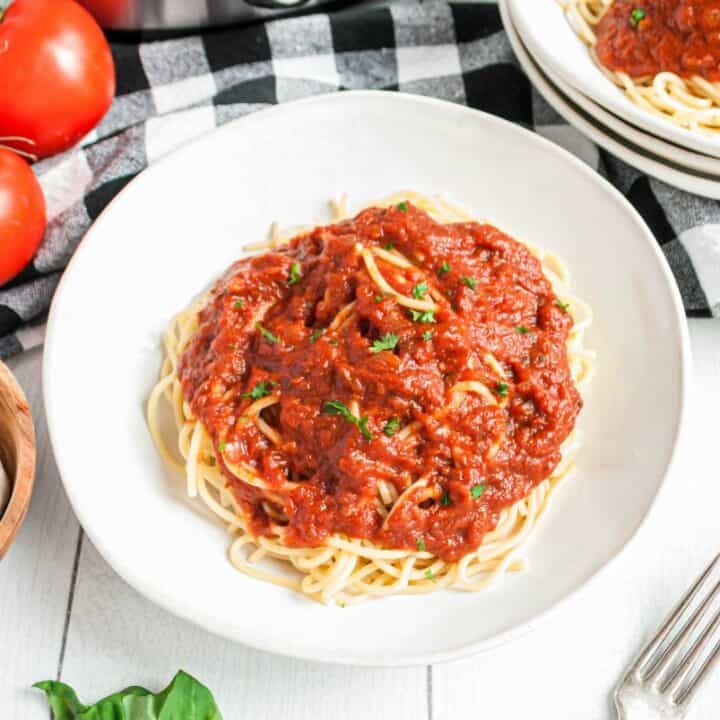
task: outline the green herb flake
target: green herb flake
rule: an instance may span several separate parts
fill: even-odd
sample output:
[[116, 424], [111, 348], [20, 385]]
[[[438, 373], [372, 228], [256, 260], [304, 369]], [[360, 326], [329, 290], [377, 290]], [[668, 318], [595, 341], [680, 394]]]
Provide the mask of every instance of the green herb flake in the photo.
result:
[[426, 342], [431, 340], [433, 336], [433, 331], [429, 330], [423, 333], [423, 338]]
[[436, 271], [439, 276], [441, 276], [450, 272], [451, 268], [448, 262], [444, 261], [440, 267]]
[[257, 400], [270, 395], [273, 387], [277, 384], [275, 381], [270, 380], [270, 381], [259, 381], [250, 392], [243, 393], [240, 397]]
[[270, 343], [275, 344], [279, 342], [278, 337], [268, 330], [258, 321], [255, 326], [264, 338]]
[[302, 279], [301, 266], [299, 262], [296, 262], [291, 265], [289, 274], [288, 283], [289, 285], [293, 285], [298, 283]]
[[394, 244], [390, 242], [389, 242], [384, 245], [384, 249], [389, 252], [393, 250], [394, 248]]
[[426, 578], [434, 583], [436, 583], [437, 582], [433, 575], [433, 574], [431, 569], [427, 569], [424, 574]]
[[568, 310], [569, 312], [570, 304], [557, 299], [555, 302], [556, 307], [557, 307], [567, 314]]
[[480, 498], [486, 489], [486, 484], [476, 484], [472, 486], [470, 491], [471, 497], [475, 499]]
[[639, 23], [646, 17], [647, 13], [645, 9], [638, 7], [633, 8], [630, 14], [630, 23], [633, 28], [637, 28]]
[[221, 455], [222, 454], [225, 452], [226, 447], [226, 443], [223, 441], [218, 444], [218, 451]]
[[474, 291], [476, 290], [477, 282], [474, 278], [468, 276], [464, 276], [461, 280], [462, 283], [469, 288]]
[[373, 354], [381, 352], [385, 350], [391, 350], [395, 348], [399, 340], [399, 336], [394, 333], [387, 333], [379, 339], [373, 341], [370, 351]]
[[517, 327], [516, 325], [516, 330], [519, 334], [524, 335], [530, 333], [530, 330], [527, 326], [523, 325], [518, 325]]
[[417, 284], [413, 287], [412, 294], [414, 298], [418, 299], [422, 299], [427, 294], [429, 290], [427, 282], [423, 281], [423, 282]]
[[505, 397], [508, 395], [509, 387], [505, 382], [498, 381], [494, 389], [495, 393], [501, 397]]
[[451, 503], [450, 497], [448, 493], [444, 491], [441, 498], [441, 502], [442, 506], [449, 506]]
[[314, 329], [310, 337], [310, 341], [311, 343], [315, 343], [321, 336], [324, 332], [324, 328], [317, 328], [315, 329]]
[[422, 538], [418, 538], [416, 541], [417, 547], [418, 547], [418, 551], [423, 552], [427, 551], [426, 550], [425, 542]]
[[403, 202], [398, 203], [397, 208], [399, 210], [402, 212], [407, 212], [408, 210], [408, 205], [406, 201], [401, 201]]
[[241, 309], [243, 306], [243, 301], [241, 298], [237, 298], [234, 304], [234, 308], [237, 309]]
[[336, 339], [333, 339], [328, 341], [328, 343], [332, 346], [333, 346], [337, 347], [339, 343], [338, 342]]
[[391, 436], [395, 435], [400, 425], [400, 420], [396, 417], [391, 417], [385, 424], [383, 428], [384, 435]]
[[334, 400], [326, 400], [322, 406], [321, 413], [325, 415], [339, 415], [352, 424], [356, 425], [363, 436], [368, 440], [372, 440], [372, 435], [367, 426], [368, 418], [364, 415], [361, 419], [354, 415], [346, 405], [340, 401]]
[[366, 440], [371, 441], [373, 438], [372, 434], [367, 426], [368, 420], [368, 416], [362, 416], [357, 423], [359, 429], [361, 433]]
[[433, 310], [424, 311], [410, 310], [410, 314], [413, 321], [423, 323], [436, 323], [434, 312]]
[[381, 303], [384, 298], [384, 296], [380, 295], [376, 295], [374, 298], [374, 302], [377, 303]]

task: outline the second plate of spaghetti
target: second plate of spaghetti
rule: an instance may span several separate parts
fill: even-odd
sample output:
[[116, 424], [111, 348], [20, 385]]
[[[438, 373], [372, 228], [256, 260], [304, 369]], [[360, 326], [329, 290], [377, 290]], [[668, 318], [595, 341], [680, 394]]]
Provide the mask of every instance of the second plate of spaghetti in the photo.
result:
[[710, 24], [709, 4], [703, 0], [650, 0], [639, 3], [622, 0], [510, 0], [513, 18], [524, 43], [540, 63], [584, 94], [629, 122], [661, 138], [690, 149], [720, 158], [720, 84], [712, 37], [715, 31]]
[[[370, 664], [426, 663], [456, 657], [502, 641], [557, 605], [604, 566], [628, 542], [649, 509], [673, 454], [684, 400], [687, 344], [677, 291], [647, 228], [622, 198], [582, 164], [540, 138], [494, 118], [453, 105], [398, 94], [346, 93], [286, 105], [239, 121], [168, 157], [131, 183], [96, 222], [61, 283], [49, 323], [45, 378], [49, 423], [61, 474], [81, 523], [104, 557], [131, 584], [163, 606], [224, 636], [270, 651], [329, 661]], [[74, 348], [90, 326], [96, 343], [79, 355]], [[202, 187], [186, 183], [189, 177], [205, 177]]]

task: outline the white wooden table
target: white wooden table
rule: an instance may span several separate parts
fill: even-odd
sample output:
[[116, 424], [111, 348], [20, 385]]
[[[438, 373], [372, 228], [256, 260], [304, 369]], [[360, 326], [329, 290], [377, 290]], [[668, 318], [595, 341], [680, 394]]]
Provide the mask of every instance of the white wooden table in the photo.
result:
[[[0, 717], [12, 720], [47, 720], [48, 713], [41, 695], [29, 687], [36, 680], [58, 677], [77, 686], [81, 699], [92, 700], [132, 683], [160, 690], [179, 667], [190, 671], [213, 689], [226, 720], [277, 718], [285, 720], [353, 720], [363, 718], [398, 720], [448, 720], [476, 716], [491, 707], [495, 719], [533, 716], [572, 720], [611, 718], [607, 694], [640, 637], [653, 629], [667, 608], [711, 554], [720, 550], [720, 528], [716, 505], [701, 503], [694, 517], [674, 521], [673, 509], [682, 505], [685, 489], [692, 491], [718, 484], [718, 414], [720, 407], [720, 322], [695, 320], [690, 322], [694, 359], [694, 384], [687, 430], [671, 480], [639, 536], [613, 566], [570, 603], [527, 636], [491, 653], [445, 665], [407, 669], [345, 668], [291, 660], [247, 649], [217, 638], [151, 605], [115, 575], [82, 533], [65, 497], [48, 441], [40, 387], [41, 353], [36, 351], [9, 362], [26, 391], [35, 416], [38, 441], [37, 485], [28, 517], [15, 545], [0, 567]], [[579, 671], [584, 661], [596, 672], [593, 680]], [[714, 690], [704, 698], [708, 717], [714, 716], [708, 698], [720, 696]], [[574, 693], [559, 692], [563, 683], [572, 683]], [[621, 627], [636, 627], [638, 637]], [[683, 535], [670, 531], [679, 524]], [[713, 684], [720, 689], [720, 671]]]
[[[85, 703], [134, 683], [161, 690], [180, 667], [192, 673], [212, 689], [226, 720], [459, 720], [476, 717], [569, 720], [607, 720], [613, 716], [608, 695], [627, 661], [714, 552], [720, 552], [720, 476], [718, 459], [720, 403], [720, 321], [694, 320], [690, 322], [694, 373], [687, 427], [673, 472], [647, 523], [625, 553], [581, 593], [526, 636], [489, 653], [444, 665], [403, 669], [348, 668], [293, 660], [258, 652], [217, 638], [153, 606], [118, 578], [83, 535], [64, 494], [48, 439], [40, 387], [41, 354], [38, 350], [9, 362], [27, 394], [35, 417], [38, 445], [38, 463], [35, 493], [24, 527], [9, 554], [0, 564], [0, 718], [10, 720], [48, 720], [48, 710], [40, 693], [29, 688], [37, 680], [59, 678], [74, 685]], [[716, 720], [720, 697], [720, 668], [699, 701], [695, 717]]]

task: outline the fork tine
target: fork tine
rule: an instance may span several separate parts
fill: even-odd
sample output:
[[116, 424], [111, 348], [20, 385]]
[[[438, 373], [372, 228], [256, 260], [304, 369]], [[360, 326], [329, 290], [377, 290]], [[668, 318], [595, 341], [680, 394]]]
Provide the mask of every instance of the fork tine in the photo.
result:
[[[692, 632], [697, 628], [704, 617], [708, 609], [720, 592], [720, 582], [719, 580], [687, 621], [660, 658], [656, 662], [647, 674], [647, 679], [655, 678], [655, 684], [659, 686], [662, 677], [680, 654], [680, 649]], [[672, 679], [672, 677], [662, 683], [662, 691], [665, 691]], [[695, 648], [694, 644], [691, 649]]]
[[707, 647], [709, 640], [720, 625], [720, 608], [715, 614], [711, 622], [693, 644], [687, 652], [681, 662], [673, 673], [668, 679], [661, 690], [661, 692], [668, 692], [671, 697], [677, 695], [682, 684], [686, 679], [690, 670], [702, 651]]
[[705, 676], [720, 653], [720, 640], [717, 640], [712, 650], [693, 679], [688, 684], [683, 693], [677, 697], [676, 702], [679, 706], [689, 702], [698, 686]]
[[713, 560], [704, 572], [669, 615], [656, 635], [648, 642], [627, 672], [627, 677], [634, 676], [640, 678], [640, 671], [655, 654], [660, 646], [673, 630], [679, 618], [695, 598], [704, 582], [714, 569], [720, 560], [720, 553]]

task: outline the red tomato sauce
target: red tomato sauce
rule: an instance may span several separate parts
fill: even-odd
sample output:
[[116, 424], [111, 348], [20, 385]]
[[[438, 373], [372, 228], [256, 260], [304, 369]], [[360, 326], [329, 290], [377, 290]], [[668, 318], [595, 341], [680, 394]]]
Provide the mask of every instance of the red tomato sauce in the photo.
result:
[[664, 71], [671, 72], [684, 77], [699, 75], [710, 81], [720, 81], [720, 0], [615, 0], [602, 18], [597, 28], [597, 55], [601, 63], [611, 70], [624, 72], [633, 77], [652, 76]]
[[[232, 477], [223, 461], [248, 463], [275, 491], [274, 501], [287, 518], [287, 543], [292, 546], [319, 546], [332, 533], [367, 539], [385, 548], [424, 549], [452, 562], [478, 547], [484, 535], [496, 526], [501, 510], [521, 499], [552, 473], [560, 458], [559, 446], [570, 433], [582, 403], [569, 372], [566, 342], [573, 320], [556, 297], [537, 260], [524, 246], [490, 225], [471, 222], [443, 225], [409, 203], [388, 209], [368, 208], [353, 219], [315, 229], [292, 240], [286, 247], [236, 262], [212, 289], [208, 304], [199, 314], [200, 326], [180, 359], [179, 374], [186, 399], [210, 432], [232, 489], [257, 535], [269, 534], [269, 518], [261, 503], [267, 494]], [[376, 257], [379, 270], [396, 290], [409, 297], [424, 281], [438, 299], [433, 323], [415, 318], [391, 296], [384, 296], [372, 281], [356, 246], [396, 248], [416, 266], [402, 270]], [[282, 439], [276, 446], [243, 414], [254, 400], [247, 396], [262, 382], [273, 382], [280, 401], [260, 415]], [[427, 481], [422, 501], [402, 503], [385, 524], [377, 505], [378, 483], [386, 480], [400, 493], [421, 478]], [[456, 409], [447, 410], [452, 385], [465, 380], [479, 380], [504, 397], [504, 408], [476, 394], [465, 394]], [[341, 415], [323, 414], [324, 404], [329, 400], [358, 405], [365, 432]], [[326, 330], [339, 311], [354, 300], [355, 319], [338, 331]], [[398, 336], [394, 348], [373, 352], [373, 343], [391, 334]], [[490, 352], [505, 372], [504, 388], [498, 385], [498, 374], [483, 358]], [[485, 454], [504, 430], [504, 440], [491, 460]], [[397, 434], [411, 422], [418, 427], [407, 439]]]

